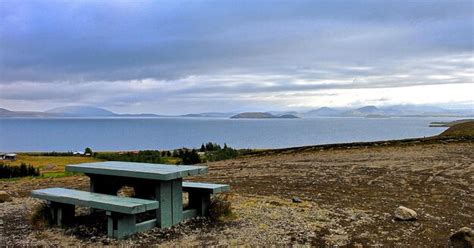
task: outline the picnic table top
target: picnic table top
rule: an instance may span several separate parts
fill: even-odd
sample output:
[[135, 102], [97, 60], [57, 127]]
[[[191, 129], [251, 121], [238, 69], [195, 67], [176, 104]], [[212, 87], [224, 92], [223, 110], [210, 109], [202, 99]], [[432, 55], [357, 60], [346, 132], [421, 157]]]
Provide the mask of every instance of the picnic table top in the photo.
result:
[[208, 169], [207, 166], [177, 165], [155, 164], [148, 163], [120, 162], [110, 161], [108, 162], [102, 162], [88, 163], [69, 165], [66, 166], [66, 171], [71, 172], [79, 172], [89, 174], [115, 176], [137, 178], [145, 179], [160, 180], [164, 181], [176, 179], [199, 174], [207, 173]]

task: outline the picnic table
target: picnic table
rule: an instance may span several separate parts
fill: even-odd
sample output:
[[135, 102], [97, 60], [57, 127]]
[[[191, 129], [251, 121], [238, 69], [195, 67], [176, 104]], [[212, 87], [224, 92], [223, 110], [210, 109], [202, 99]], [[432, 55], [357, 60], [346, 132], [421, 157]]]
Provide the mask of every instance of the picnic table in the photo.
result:
[[[74, 215], [74, 205], [86, 206], [95, 209], [105, 210], [109, 216], [108, 232], [110, 236], [121, 238], [139, 231], [147, 230], [156, 226], [161, 228], [168, 227], [179, 223], [185, 219], [201, 215], [206, 215], [209, 207], [211, 195], [229, 190], [229, 185], [191, 182], [183, 182], [184, 177], [207, 173], [207, 166], [182, 165], [176, 166], [172, 165], [126, 162], [97, 162], [71, 165], [66, 165], [66, 171], [83, 173], [90, 178], [90, 192], [59, 188], [52, 188], [33, 191], [31, 196], [52, 202], [55, 209], [52, 216], [57, 216], [56, 220], [60, 225], [63, 220], [70, 220]], [[136, 223], [136, 215], [147, 211], [156, 211], [156, 218], [142, 223]], [[117, 191], [125, 186], [133, 187], [135, 194], [134, 198], [117, 197]], [[187, 209], [183, 209], [183, 191], [189, 192], [189, 205]]]
[[162, 164], [136, 163], [126, 162], [98, 162], [94, 163], [86, 163], [66, 166], [66, 171], [71, 172], [82, 172], [90, 178], [90, 192], [106, 194], [116, 194], [118, 190], [124, 186], [129, 186], [134, 188], [135, 192], [135, 197], [139, 198], [154, 199], [160, 203], [160, 207], [157, 211], [157, 225], [160, 227], [168, 227], [183, 221], [182, 182], [183, 177], [207, 173], [208, 170], [206, 166], [191, 166], [187, 165], [173, 166]]

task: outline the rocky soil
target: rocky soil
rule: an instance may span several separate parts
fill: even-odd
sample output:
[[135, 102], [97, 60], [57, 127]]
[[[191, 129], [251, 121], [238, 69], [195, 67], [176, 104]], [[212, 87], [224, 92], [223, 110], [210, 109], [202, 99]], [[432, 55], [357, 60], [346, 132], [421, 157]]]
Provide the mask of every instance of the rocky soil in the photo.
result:
[[[5, 181], [0, 181], [0, 189], [9, 193], [13, 201], [0, 203], [0, 219], [3, 223], [3, 231], [0, 238], [5, 244], [14, 246], [35, 245], [161, 245], [165, 246], [196, 245], [241, 245], [300, 244], [317, 246], [366, 247], [446, 247], [451, 234], [463, 227], [474, 227], [474, 144], [472, 140], [451, 142], [412, 143], [402, 145], [345, 147], [290, 150], [244, 157], [237, 159], [211, 163], [208, 175], [194, 178], [190, 180], [230, 183], [232, 188], [230, 196], [234, 209], [235, 217], [216, 223], [203, 218], [190, 221], [169, 229], [161, 230], [157, 228], [122, 241], [106, 239], [103, 216], [87, 217], [87, 211], [78, 211], [77, 225], [64, 229], [56, 228], [34, 229], [28, 220], [32, 208], [40, 202], [27, 197], [31, 189], [56, 186], [87, 189], [88, 179], [82, 176], [64, 178]], [[416, 211], [416, 220], [400, 221], [395, 218], [395, 211], [401, 205]]]

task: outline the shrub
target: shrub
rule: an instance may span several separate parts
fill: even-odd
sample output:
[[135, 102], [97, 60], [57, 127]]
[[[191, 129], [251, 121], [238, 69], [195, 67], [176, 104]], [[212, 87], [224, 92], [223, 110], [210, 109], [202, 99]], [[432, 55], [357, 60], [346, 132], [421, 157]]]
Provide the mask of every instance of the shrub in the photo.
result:
[[206, 156], [209, 162], [210, 161], [217, 161], [224, 160], [228, 159], [235, 158], [239, 155], [239, 151], [230, 147], [227, 147], [227, 145], [225, 145], [224, 148], [215, 151], [207, 152], [206, 151]]
[[185, 149], [184, 151], [180, 153], [181, 163], [185, 165], [195, 164], [200, 163], [202, 162], [200, 157], [196, 150], [195, 149], [191, 150]]
[[88, 148], [85, 148], [84, 154], [88, 154], [92, 155], [93, 153], [92, 149], [90, 147], [86, 147]]
[[34, 207], [30, 216], [30, 222], [34, 229], [38, 229], [40, 230], [52, 224], [52, 218], [50, 208], [50, 206], [45, 203], [42, 203]]
[[20, 166], [11, 166], [7, 164], [1, 163], [0, 164], [0, 178], [11, 178], [16, 177], [35, 176], [39, 176], [40, 174], [39, 169], [32, 166], [28, 164], [22, 163], [21, 162]]
[[202, 152], [210, 151], [214, 151], [221, 150], [222, 149], [220, 145], [216, 143], [209, 142], [205, 144], [202, 144], [200, 150]]
[[229, 199], [229, 195], [227, 194], [219, 194], [217, 195], [216, 195], [211, 198], [211, 202], [209, 208], [209, 217], [214, 221], [222, 221], [228, 219], [233, 219], [235, 216], [232, 211], [232, 207], [231, 202]]
[[118, 153], [99, 153], [95, 154], [95, 158], [111, 161], [118, 161], [133, 162], [156, 163], [161, 163], [162, 161], [161, 156], [161, 152], [157, 150], [145, 150], [143, 151], [134, 152]]
[[58, 152], [52, 151], [54, 152], [49, 152], [33, 153], [27, 153], [27, 155], [32, 156], [54, 156], [52, 157], [59, 156], [71, 156], [75, 155], [71, 152]]

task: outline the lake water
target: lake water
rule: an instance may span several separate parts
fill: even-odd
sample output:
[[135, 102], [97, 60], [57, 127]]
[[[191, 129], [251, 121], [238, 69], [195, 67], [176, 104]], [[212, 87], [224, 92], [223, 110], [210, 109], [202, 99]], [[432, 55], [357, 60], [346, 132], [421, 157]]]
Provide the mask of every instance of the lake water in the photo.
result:
[[93, 118], [82, 119], [72, 118], [42, 119], [0, 119], [0, 151], [10, 152], [31, 151], [68, 151], [83, 150], [86, 146], [98, 151], [152, 149], [170, 149], [184, 147], [200, 147], [201, 143], [212, 141], [222, 144], [226, 142], [230, 146], [240, 148], [278, 148], [320, 144], [397, 139], [430, 136], [438, 134], [446, 129], [429, 127], [429, 123], [433, 121], [449, 121], [457, 118], [328, 118], [297, 119], [246, 119], [194, 118], [142, 118], [138, 119], [114, 118], [99, 119]]

